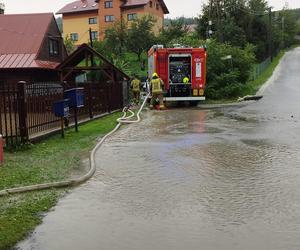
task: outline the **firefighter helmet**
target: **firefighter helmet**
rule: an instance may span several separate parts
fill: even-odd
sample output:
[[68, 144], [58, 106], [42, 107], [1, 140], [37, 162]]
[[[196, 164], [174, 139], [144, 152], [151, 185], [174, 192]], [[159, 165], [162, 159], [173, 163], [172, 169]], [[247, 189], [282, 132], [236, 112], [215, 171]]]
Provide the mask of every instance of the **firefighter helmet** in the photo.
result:
[[154, 78], [158, 78], [158, 74], [157, 73], [153, 73], [152, 77]]

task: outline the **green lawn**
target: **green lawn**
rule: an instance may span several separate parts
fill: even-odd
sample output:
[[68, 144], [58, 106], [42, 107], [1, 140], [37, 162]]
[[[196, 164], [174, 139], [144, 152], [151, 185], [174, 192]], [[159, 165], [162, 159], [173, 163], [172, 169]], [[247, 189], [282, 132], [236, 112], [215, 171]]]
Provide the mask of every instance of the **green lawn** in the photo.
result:
[[[97, 138], [112, 130], [116, 125], [116, 119], [122, 115], [118, 112], [88, 123], [79, 127], [79, 133], [75, 133], [73, 128], [66, 132], [65, 139], [61, 139], [60, 135], [56, 135], [44, 141], [18, 151], [5, 153], [5, 163], [0, 168], [0, 189], [36, 184], [67, 179], [73, 171], [80, 170], [81, 166], [81, 161], [89, 157], [89, 152], [95, 144]], [[49, 210], [65, 192], [67, 190], [49, 190], [4, 197], [0, 197], [0, 249], [9, 249], [22, 239], [41, 222], [43, 213]]]

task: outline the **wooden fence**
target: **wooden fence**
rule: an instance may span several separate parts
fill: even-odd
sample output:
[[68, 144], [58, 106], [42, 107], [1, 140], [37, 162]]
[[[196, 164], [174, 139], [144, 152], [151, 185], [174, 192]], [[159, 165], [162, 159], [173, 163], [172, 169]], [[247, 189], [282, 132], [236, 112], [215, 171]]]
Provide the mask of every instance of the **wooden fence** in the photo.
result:
[[2, 83], [1, 82], [0, 89], [0, 132], [6, 140], [7, 143], [12, 144], [18, 144], [20, 141], [20, 132], [19, 119], [20, 121], [19, 113], [19, 109], [22, 104], [18, 101], [21, 99], [16, 85], [12, 86]]
[[[60, 119], [54, 116], [52, 109], [54, 102], [63, 99], [63, 94], [64, 90], [75, 87], [84, 87], [85, 98], [84, 100], [85, 106], [79, 110], [79, 121], [93, 118], [102, 114], [123, 108], [124, 100], [127, 100], [127, 92], [123, 90], [127, 88], [127, 82], [110, 82], [108, 81], [104, 83], [96, 82], [87, 82], [78, 84], [74, 84], [55, 82], [48, 82], [30, 83], [20, 82], [15, 85], [10, 85], [3, 82], [0, 86], [0, 132], [6, 140], [7, 145], [14, 146], [27, 141], [38, 136], [44, 135], [58, 129], [60, 125]], [[71, 115], [70, 119], [72, 123], [74, 117]]]

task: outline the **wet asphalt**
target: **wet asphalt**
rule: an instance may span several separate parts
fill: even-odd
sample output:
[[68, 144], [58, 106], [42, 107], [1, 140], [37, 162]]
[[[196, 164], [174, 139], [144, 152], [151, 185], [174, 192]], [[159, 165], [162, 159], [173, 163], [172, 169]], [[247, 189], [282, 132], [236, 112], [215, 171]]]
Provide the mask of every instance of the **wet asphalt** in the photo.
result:
[[53, 211], [49, 212], [30, 237], [18, 245], [19, 249], [51, 250], [55, 249], [152, 250], [179, 250], [183, 249], [226, 250], [266, 250], [287, 250], [300, 249], [300, 48], [287, 53], [273, 81], [266, 89], [262, 100], [244, 105], [214, 109], [192, 108], [178, 108], [160, 112], [148, 111], [143, 114], [144, 119], [140, 124], [122, 127], [97, 153], [97, 171], [95, 176], [87, 183], [75, 189], [60, 201]]

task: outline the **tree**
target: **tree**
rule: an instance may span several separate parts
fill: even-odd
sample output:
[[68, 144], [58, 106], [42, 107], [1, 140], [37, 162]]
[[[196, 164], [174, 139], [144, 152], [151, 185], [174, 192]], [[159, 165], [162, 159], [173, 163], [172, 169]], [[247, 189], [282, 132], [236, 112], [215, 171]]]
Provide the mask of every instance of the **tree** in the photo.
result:
[[262, 61], [268, 57], [269, 57], [269, 49], [268, 38], [270, 30], [269, 18], [268, 11], [269, 7], [266, 0], [249, 0], [248, 4], [249, 8], [248, 13], [249, 11], [248, 20], [248, 27], [246, 30], [247, 41], [255, 45], [255, 50], [256, 58], [260, 61]]
[[185, 19], [183, 18], [173, 19], [175, 20], [170, 19], [168, 22], [168, 24], [164, 28], [160, 36], [158, 37], [159, 43], [165, 45], [170, 41], [176, 38], [184, 36], [187, 34], [188, 30], [187, 24], [185, 24]]
[[[247, 16], [244, 10], [247, 8], [244, 0], [209, 0], [208, 3], [203, 5], [203, 14], [199, 16], [197, 20], [198, 24], [197, 31], [198, 35], [203, 38], [207, 38], [211, 35], [208, 33], [211, 28], [213, 32], [212, 37], [213, 38], [222, 43], [227, 42], [234, 45], [242, 47], [246, 45], [245, 33], [244, 28]], [[209, 22], [213, 23], [209, 26]]]
[[121, 20], [116, 22], [113, 26], [106, 30], [105, 35], [105, 39], [106, 45], [109, 50], [110, 51], [116, 55], [122, 55], [122, 52], [123, 54], [125, 48], [125, 44], [128, 38], [128, 28], [127, 23], [124, 22], [124, 20]]
[[[199, 38], [206, 38], [210, 37], [208, 33], [210, 29], [213, 31], [212, 37], [221, 43], [226, 43], [243, 48], [249, 43], [255, 44], [255, 53], [258, 60], [262, 61], [270, 56], [270, 52], [271, 48], [278, 47], [279, 38], [284, 36], [280, 35], [281, 29], [275, 21], [274, 12], [269, 12], [270, 9], [266, 0], [209, 0], [208, 3], [203, 5], [203, 14], [197, 19], [198, 23], [197, 31]], [[290, 25], [290, 31], [292, 35], [292, 25]], [[290, 18], [290, 24], [293, 22]], [[208, 24], [212, 22], [211, 26]]]
[[147, 51], [153, 44], [155, 40], [155, 36], [152, 30], [155, 21], [154, 17], [149, 15], [146, 15], [134, 21], [133, 21], [128, 31], [128, 36], [126, 42], [126, 46], [129, 51], [135, 53], [138, 57], [139, 62], [141, 59], [141, 55], [142, 53]]
[[5, 8], [5, 7], [4, 3], [0, 2], [0, 14], [4, 14]]
[[295, 37], [297, 33], [297, 20], [294, 12], [289, 10], [285, 8], [278, 13], [277, 23], [277, 27], [280, 31], [281, 35], [280, 39], [281, 43], [281, 47], [291, 46], [295, 41]]
[[64, 43], [68, 54], [71, 54], [76, 48], [73, 40], [67, 35], [64, 40]]

